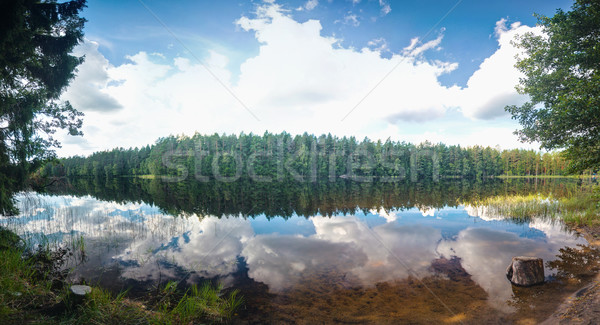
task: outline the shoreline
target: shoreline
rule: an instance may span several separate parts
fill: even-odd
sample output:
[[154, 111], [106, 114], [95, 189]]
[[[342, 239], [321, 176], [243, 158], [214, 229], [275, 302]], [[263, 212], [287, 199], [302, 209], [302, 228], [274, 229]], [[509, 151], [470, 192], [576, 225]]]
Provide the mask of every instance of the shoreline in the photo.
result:
[[[540, 323], [544, 325], [565, 324], [595, 324], [600, 323], [600, 273], [597, 271], [591, 282], [587, 284], [566, 298], [558, 307], [553, 314]], [[600, 226], [582, 226], [571, 226], [572, 230], [584, 237], [592, 247], [600, 247]]]

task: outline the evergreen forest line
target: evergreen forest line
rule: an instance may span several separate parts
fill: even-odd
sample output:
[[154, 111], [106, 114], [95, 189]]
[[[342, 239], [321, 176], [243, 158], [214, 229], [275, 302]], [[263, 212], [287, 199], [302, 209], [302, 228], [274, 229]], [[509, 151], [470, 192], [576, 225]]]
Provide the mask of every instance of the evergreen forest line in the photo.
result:
[[292, 178], [300, 181], [333, 180], [341, 177], [368, 181], [374, 179], [393, 181], [399, 179], [408, 179], [412, 180], [444, 178], [479, 178], [504, 175], [513, 176], [555, 176], [568, 174], [568, 161], [558, 152], [541, 153], [534, 150], [517, 149], [507, 150], [482, 146], [464, 147], [426, 142], [416, 145], [407, 142], [358, 140], [354, 137], [337, 137], [329, 134], [318, 136], [307, 134], [293, 136], [287, 133], [274, 134], [266, 132], [263, 136], [253, 134], [227, 135], [217, 135], [171, 136], [158, 139], [155, 144], [139, 148], [128, 149], [118, 148], [94, 153], [88, 157], [74, 156], [47, 164], [38, 172], [42, 176], [61, 176], [112, 177], [144, 175], [167, 176], [167, 180], [178, 181], [189, 179], [204, 181], [212, 179], [234, 181], [245, 175], [257, 181], [270, 181]]

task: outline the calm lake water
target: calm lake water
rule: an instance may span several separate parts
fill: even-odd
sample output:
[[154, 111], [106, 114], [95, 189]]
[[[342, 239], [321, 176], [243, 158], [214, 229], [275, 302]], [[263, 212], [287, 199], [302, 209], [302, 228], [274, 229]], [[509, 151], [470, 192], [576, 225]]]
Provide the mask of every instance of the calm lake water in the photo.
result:
[[[558, 221], [537, 218], [524, 222], [507, 219], [470, 206], [472, 200], [492, 195], [532, 193], [566, 195], [582, 185], [575, 180], [496, 180], [478, 183], [459, 181], [435, 183], [355, 183], [348, 181], [329, 183], [254, 183], [247, 181], [232, 183], [164, 183], [158, 180], [76, 180], [52, 190], [52, 194], [24, 193], [18, 196], [20, 215], [12, 218], [1, 218], [0, 222], [28, 239], [30, 244], [45, 243], [79, 247], [83, 240], [85, 255], [77, 254], [67, 267], [73, 267], [72, 280], [98, 284], [115, 291], [130, 289], [130, 296], [140, 295], [169, 280], [180, 280], [183, 286], [210, 280], [241, 291], [247, 301], [236, 322], [261, 323], [328, 323], [333, 322], [366, 323], [432, 322], [463, 323], [537, 322], [551, 314], [565, 296], [580, 288], [598, 268], [598, 252]], [[514, 255], [538, 256], [545, 260], [547, 284], [530, 288], [514, 288], [505, 277], [505, 270]]]

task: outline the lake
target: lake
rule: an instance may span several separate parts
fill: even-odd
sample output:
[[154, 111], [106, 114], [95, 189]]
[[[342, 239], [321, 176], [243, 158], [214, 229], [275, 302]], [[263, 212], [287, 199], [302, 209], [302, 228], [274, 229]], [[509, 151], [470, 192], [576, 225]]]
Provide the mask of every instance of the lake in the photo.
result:
[[[250, 323], [400, 323], [476, 323], [537, 322], [550, 315], [565, 297], [587, 283], [598, 268], [598, 251], [556, 219], [515, 220], [488, 213], [485, 208], [472, 206], [469, 202], [489, 196], [530, 193], [568, 195], [582, 186], [582, 182], [572, 179], [528, 179], [469, 181], [362, 183], [345, 180], [317, 183], [298, 183], [291, 180], [261, 184], [246, 179], [230, 183], [206, 182], [169, 183], [154, 179], [75, 179], [51, 189], [48, 194], [24, 193], [17, 196], [20, 216], [0, 219], [1, 223], [26, 238], [30, 245], [47, 244], [74, 247], [76, 253], [66, 267], [72, 267], [71, 280], [101, 285], [116, 292], [127, 288], [131, 297], [142, 295], [169, 280], [180, 281], [181, 288], [205, 281], [219, 282], [229, 289], [239, 289], [246, 302], [236, 321]], [[537, 256], [544, 259], [547, 284], [528, 288], [513, 287], [504, 275], [513, 255]]]

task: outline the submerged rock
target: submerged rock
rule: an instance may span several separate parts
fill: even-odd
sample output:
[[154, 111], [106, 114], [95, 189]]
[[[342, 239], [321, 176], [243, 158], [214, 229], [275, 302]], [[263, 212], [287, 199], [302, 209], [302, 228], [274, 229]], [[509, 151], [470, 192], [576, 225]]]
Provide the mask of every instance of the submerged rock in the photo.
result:
[[531, 286], [543, 283], [544, 281], [544, 268], [542, 258], [522, 256], [512, 257], [512, 260], [506, 271], [506, 276], [511, 283], [518, 286]]

